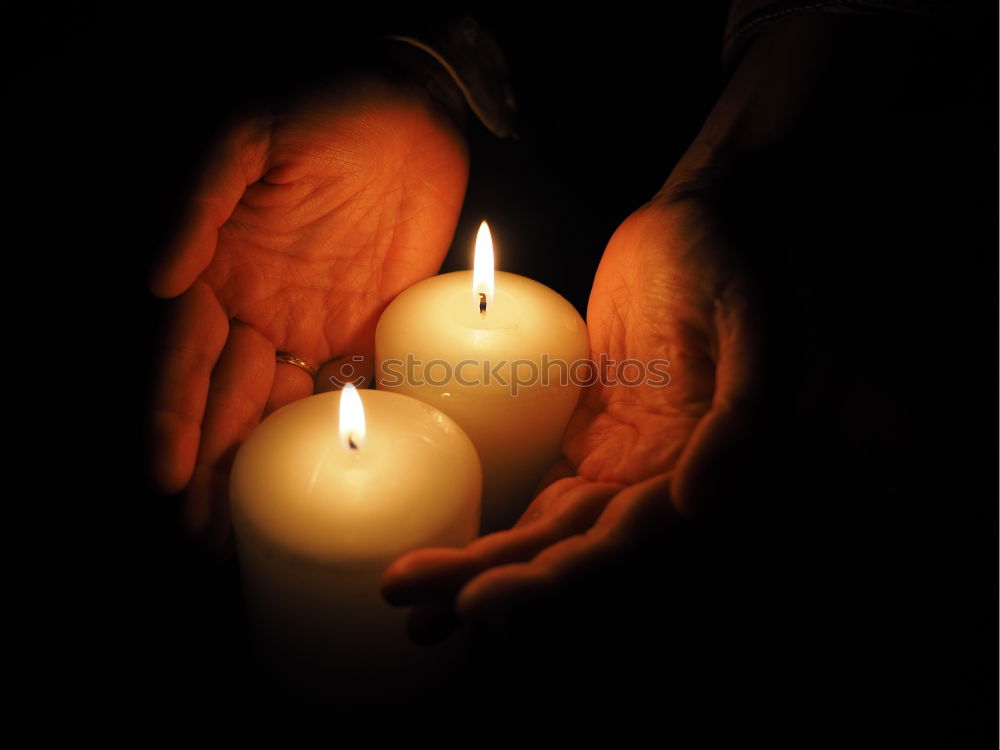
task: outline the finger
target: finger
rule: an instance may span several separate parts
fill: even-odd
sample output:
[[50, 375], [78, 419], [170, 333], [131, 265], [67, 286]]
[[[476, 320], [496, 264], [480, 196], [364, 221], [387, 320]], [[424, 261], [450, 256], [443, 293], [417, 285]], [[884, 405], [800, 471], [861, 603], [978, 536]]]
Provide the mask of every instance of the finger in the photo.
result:
[[456, 611], [463, 621], [480, 621], [548, 597], [555, 591], [571, 587], [601, 568], [637, 549], [649, 539], [671, 528], [680, 518], [669, 499], [670, 475], [662, 474], [623, 490], [614, 497], [593, 527], [585, 533], [566, 538], [546, 548], [530, 561], [491, 568], [473, 579], [463, 588], [456, 600]]
[[719, 353], [716, 365], [716, 379], [712, 405], [707, 415], [698, 423], [676, 466], [673, 487], [674, 501], [678, 509], [689, 519], [708, 513], [732, 496], [744, 473], [741, 469], [751, 443], [760, 437], [754, 427], [759, 424], [764, 394], [764, 354], [758, 314], [748, 290], [733, 286], [717, 308], [716, 326], [719, 340]]
[[575, 476], [554, 484], [533, 502], [526, 513], [533, 514], [533, 521], [506, 531], [499, 532], [477, 539], [464, 548], [432, 548], [414, 551], [396, 560], [387, 570], [382, 579], [382, 593], [391, 604], [399, 605], [451, 598], [468, 580], [491, 567], [530, 559], [542, 550], [563, 538], [581, 533], [594, 523], [610, 499], [622, 486], [615, 484], [590, 482]]
[[194, 534], [211, 537], [208, 541], [218, 541], [210, 533], [224, 533], [228, 527], [228, 474], [237, 446], [260, 421], [273, 382], [275, 367], [275, 350], [270, 341], [253, 329], [234, 319], [231, 323], [229, 338], [212, 375], [197, 463], [185, 500], [185, 522]]
[[[554, 511], [549, 524], [540, 524], [530, 531], [523, 529], [498, 532], [475, 540], [464, 548], [429, 548], [415, 551], [403, 556], [390, 565], [383, 577], [383, 593], [392, 604], [408, 604], [453, 596], [464, 583], [487, 567], [521, 559], [529, 559], [545, 541], [547, 533], [557, 533], [553, 528], [561, 522]], [[576, 488], [586, 486], [586, 480], [574, 477], [545, 493], [548, 497], [562, 498], [562, 506], [570, 505], [579, 494], [572, 491]], [[545, 499], [540, 497], [528, 508], [537, 510]], [[564, 518], [561, 523], [570, 523]]]
[[464, 583], [479, 572], [478, 560], [467, 548], [424, 548], [405, 554], [392, 563], [382, 576], [381, 591], [386, 601], [395, 607], [448, 598], [458, 591]]
[[200, 179], [191, 196], [173, 240], [167, 246], [151, 271], [149, 285], [153, 294], [166, 299], [184, 292], [210, 263], [216, 248], [219, 228], [228, 220], [248, 185], [260, 179], [265, 169], [268, 140], [260, 122], [250, 122], [237, 126], [221, 139], [204, 165]]
[[[573, 464], [566, 457], [561, 457], [546, 473], [538, 484], [535, 494], [536, 497], [540, 496], [546, 488], [558, 481], [576, 475], [577, 471]], [[514, 526], [527, 522], [529, 516], [525, 512]]]
[[369, 353], [358, 353], [339, 356], [322, 365], [317, 376], [315, 389], [317, 393], [339, 390], [348, 383], [352, 383], [358, 388], [368, 388], [373, 381], [374, 369], [374, 357]]
[[277, 363], [274, 375], [273, 384], [265, 407], [264, 417], [286, 405], [314, 393], [315, 381], [312, 375], [304, 369], [287, 363]]
[[199, 281], [172, 304], [171, 321], [160, 354], [160, 369], [153, 395], [150, 426], [151, 470], [154, 483], [162, 493], [171, 494], [181, 491], [190, 480], [197, 456], [205, 407], [212, 371], [225, 343], [229, 327], [228, 319], [211, 289]]

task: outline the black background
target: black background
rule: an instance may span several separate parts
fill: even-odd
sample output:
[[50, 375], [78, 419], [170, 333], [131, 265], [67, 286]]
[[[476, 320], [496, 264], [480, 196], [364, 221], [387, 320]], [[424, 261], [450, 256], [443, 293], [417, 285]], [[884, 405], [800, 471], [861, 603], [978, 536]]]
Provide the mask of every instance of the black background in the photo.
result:
[[[872, 144], [872, 172], [860, 178], [834, 174], [821, 196], [839, 196], [849, 226], [829, 226], [832, 236], [871, 249], [890, 236], [902, 250], [881, 262], [857, 251], [849, 276], [872, 273], [852, 294], [879, 293], [886, 310], [916, 304], [913, 329], [885, 354], [878, 335], [848, 351], [840, 340], [823, 343], [842, 368], [894, 365], [895, 398], [915, 417], [872, 438], [860, 423], [843, 429], [858, 440], [845, 446], [828, 436], [833, 470], [853, 462], [852, 451], [875, 451], [856, 471], [862, 488], [853, 497], [832, 496], [843, 484], [783, 456], [772, 456], [767, 470], [785, 472], [807, 512], [775, 513], [713, 529], [687, 528], [665, 550], [645, 551], [590, 586], [488, 637], [459, 713], [472, 716], [479, 728], [514, 726], [533, 719], [557, 729], [592, 723], [653, 727], [666, 738], [694, 729], [705, 740], [723, 733], [804, 740], [840, 735], [972, 744], [992, 737], [996, 592], [996, 401], [995, 39], [943, 41], [938, 68], [901, 121], [913, 126], [888, 153]], [[384, 8], [376, 20], [335, 6], [321, 11], [286, 2], [259, 14], [238, 6], [198, 8], [159, 4], [128, 8], [74, 4], [14, 16], [8, 26], [8, 183], [16, 197], [8, 223], [11, 436], [25, 454], [10, 471], [23, 482], [8, 531], [25, 547], [21, 617], [32, 662], [24, 697], [40, 708], [77, 694], [75, 721], [109, 727], [134, 723], [149, 733], [264, 721], [245, 659], [238, 583], [233, 563], [202, 554], [181, 533], [176, 499], [155, 496], [144, 482], [142, 424], [163, 305], [146, 292], [148, 263], [169, 233], [201, 155], [224, 116], [315, 66], [336, 66], [337, 50], [416, 11]], [[489, 218], [507, 270], [531, 276], [565, 294], [582, 312], [603, 246], [621, 221], [655, 193], [697, 130], [724, 83], [720, 46], [727, 2], [697, 2], [654, 19], [631, 6], [547, 14], [526, 7], [472, 8], [507, 51], [520, 110], [519, 141], [500, 141], [471, 124], [472, 172], [467, 199], [446, 268], [463, 268], [480, 218]], [[915, 475], [887, 490], [875, 489], [881, 453], [914, 424], [943, 445], [937, 463], [909, 467]]]

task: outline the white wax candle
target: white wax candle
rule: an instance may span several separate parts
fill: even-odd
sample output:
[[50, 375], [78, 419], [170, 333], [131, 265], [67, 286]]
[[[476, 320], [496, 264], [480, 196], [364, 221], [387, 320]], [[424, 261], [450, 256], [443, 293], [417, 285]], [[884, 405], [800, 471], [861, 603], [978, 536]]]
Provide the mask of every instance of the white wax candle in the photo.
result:
[[426, 546], [464, 546], [478, 531], [481, 470], [473, 444], [451, 419], [423, 402], [390, 392], [361, 391], [366, 429], [357, 422], [340, 426], [341, 403], [359, 395], [352, 385], [344, 390], [308, 397], [280, 409], [263, 421], [241, 446], [232, 469], [230, 493], [242, 576], [251, 618], [282, 657], [320, 669], [325, 665], [350, 672], [374, 668], [376, 660], [390, 665], [418, 648], [407, 643], [403, 611], [390, 608], [379, 595], [379, 581], [384, 568], [403, 552]]
[[396, 298], [383, 313], [376, 330], [376, 356], [378, 363], [378, 388], [419, 398], [446, 413], [469, 435], [478, 450], [483, 468], [483, 532], [510, 527], [529, 503], [539, 479], [559, 456], [562, 434], [579, 397], [580, 388], [570, 376], [573, 363], [588, 361], [589, 342], [585, 323], [570, 303], [546, 286], [522, 276], [496, 271], [494, 291], [485, 293], [486, 311], [481, 311], [481, 294], [489, 284], [468, 270], [436, 276], [414, 285]]

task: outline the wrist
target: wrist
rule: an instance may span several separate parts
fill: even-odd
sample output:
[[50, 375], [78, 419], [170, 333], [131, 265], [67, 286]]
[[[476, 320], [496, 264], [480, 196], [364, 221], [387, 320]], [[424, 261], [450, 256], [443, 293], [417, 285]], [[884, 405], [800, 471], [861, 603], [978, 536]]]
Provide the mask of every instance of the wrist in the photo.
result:
[[363, 69], [389, 85], [419, 99], [436, 114], [443, 117], [459, 131], [464, 133], [469, 123], [468, 108], [457, 85], [437, 62], [418, 49], [391, 39], [380, 39], [373, 45], [363, 64]]
[[491, 33], [469, 17], [458, 21], [428, 24], [405, 33], [382, 37], [370, 50], [368, 64], [397, 83], [408, 83], [422, 89], [437, 107], [461, 128], [465, 128], [472, 114], [492, 133], [500, 138], [512, 137], [515, 105], [508, 83], [506, 58]]
[[773, 178], [805, 168], [804, 160], [816, 155], [815, 140], [836, 134], [838, 148], [849, 147], [851, 138], [864, 138], [872, 116], [898, 106], [915, 75], [916, 61], [923, 58], [930, 36], [924, 26], [907, 18], [880, 19], [806, 14], [788, 18], [761, 31], [749, 44], [702, 128], [669, 177], [660, 194], [666, 195], [714, 186], [736, 174], [763, 169]]
[[695, 139], [676, 165], [661, 192], [670, 193], [708, 187], [717, 183], [739, 163], [778, 153], [794, 131], [803, 93], [819, 75], [819, 62], [826, 57], [825, 44], [829, 44], [830, 26], [810, 17], [798, 17], [762, 31], [747, 48]]

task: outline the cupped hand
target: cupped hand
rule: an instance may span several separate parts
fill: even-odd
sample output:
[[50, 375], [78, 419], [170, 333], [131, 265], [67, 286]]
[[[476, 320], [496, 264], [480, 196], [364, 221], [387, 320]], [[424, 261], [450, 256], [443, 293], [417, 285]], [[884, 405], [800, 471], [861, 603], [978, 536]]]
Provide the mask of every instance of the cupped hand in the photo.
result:
[[[628, 218], [609, 241], [595, 279], [587, 314], [593, 360], [607, 357], [609, 376], [585, 390], [563, 440], [564, 459], [550, 474], [546, 485], [513, 529], [481, 537], [462, 549], [433, 548], [414, 551], [398, 559], [383, 575], [383, 594], [395, 605], [416, 605], [410, 619], [411, 634], [416, 640], [434, 641], [448, 633], [459, 621], [477, 621], [511, 610], [586, 578], [589, 573], [651, 539], [660, 539], [677, 521], [702, 515], [726, 495], [716, 478], [726, 470], [727, 458], [747, 441], [759, 399], [761, 369], [757, 304], [748, 276], [707, 199], [663, 194]], [[645, 382], [632, 386], [615, 381], [616, 364], [628, 360], [650, 365], [654, 360], [668, 360], [669, 381], [648, 372]], [[629, 383], [637, 378], [632, 364], [624, 378]]]
[[[422, 92], [370, 77], [356, 77], [304, 98], [281, 113], [248, 119], [233, 128], [214, 149], [175, 241], [151, 277], [151, 288], [159, 297], [175, 297], [152, 409], [152, 472], [164, 493], [185, 491], [184, 518], [192, 531], [220, 544], [228, 534], [227, 484], [230, 464], [238, 444], [266, 414], [294, 400], [327, 388], [330, 377], [344, 380], [370, 373], [375, 324], [382, 308], [402, 290], [437, 271], [450, 244], [464, 196], [469, 166], [464, 138]], [[316, 383], [306, 370], [274, 361], [281, 349], [321, 369]]]

